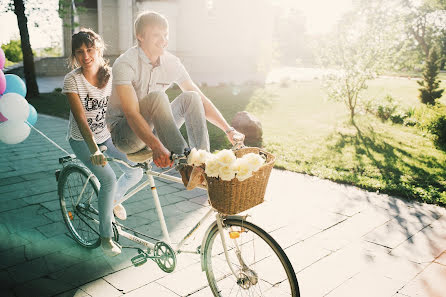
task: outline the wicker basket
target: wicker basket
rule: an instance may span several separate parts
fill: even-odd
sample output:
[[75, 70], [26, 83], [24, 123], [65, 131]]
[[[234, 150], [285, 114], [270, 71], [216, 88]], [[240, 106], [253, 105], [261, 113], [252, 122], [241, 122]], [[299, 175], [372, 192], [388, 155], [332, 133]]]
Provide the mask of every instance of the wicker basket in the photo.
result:
[[254, 153], [262, 155], [266, 157], [266, 162], [258, 171], [253, 172], [253, 176], [243, 181], [240, 181], [235, 178], [230, 181], [224, 181], [219, 178], [205, 176], [208, 186], [208, 193], [211, 206], [221, 213], [230, 215], [239, 213], [255, 206], [263, 202], [267, 184], [275, 159], [275, 157], [271, 154], [258, 148], [252, 147], [245, 147], [234, 152], [237, 157], [241, 157], [248, 153]]

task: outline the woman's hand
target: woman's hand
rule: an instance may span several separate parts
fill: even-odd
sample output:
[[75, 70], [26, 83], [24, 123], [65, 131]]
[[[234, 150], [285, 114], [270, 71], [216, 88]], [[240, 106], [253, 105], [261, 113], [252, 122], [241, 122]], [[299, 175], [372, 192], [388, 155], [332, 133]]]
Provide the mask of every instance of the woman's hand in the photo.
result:
[[90, 159], [93, 165], [101, 165], [103, 168], [107, 163], [107, 162], [106, 158], [102, 152], [98, 150], [94, 154], [90, 155]]

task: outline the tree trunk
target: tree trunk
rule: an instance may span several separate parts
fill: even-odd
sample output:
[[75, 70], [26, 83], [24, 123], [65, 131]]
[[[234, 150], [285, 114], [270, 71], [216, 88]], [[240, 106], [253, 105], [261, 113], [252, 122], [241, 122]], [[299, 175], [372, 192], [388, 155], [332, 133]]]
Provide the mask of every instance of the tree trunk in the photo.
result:
[[36, 79], [35, 70], [34, 59], [29, 36], [27, 24], [27, 18], [25, 14], [25, 8], [23, 0], [14, 0], [14, 13], [16, 14], [21, 40], [21, 45], [23, 56], [23, 62], [25, 78], [27, 90], [26, 98], [31, 98], [39, 95], [39, 91]]

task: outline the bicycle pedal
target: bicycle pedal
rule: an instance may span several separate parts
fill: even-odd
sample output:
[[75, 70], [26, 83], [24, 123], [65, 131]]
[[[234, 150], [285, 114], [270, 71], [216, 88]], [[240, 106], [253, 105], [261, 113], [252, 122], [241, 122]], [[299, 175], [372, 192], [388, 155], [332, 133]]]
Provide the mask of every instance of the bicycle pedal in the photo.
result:
[[147, 258], [146, 255], [142, 254], [140, 254], [136, 256], [131, 259], [132, 264], [136, 267], [140, 266], [146, 263], [147, 262]]

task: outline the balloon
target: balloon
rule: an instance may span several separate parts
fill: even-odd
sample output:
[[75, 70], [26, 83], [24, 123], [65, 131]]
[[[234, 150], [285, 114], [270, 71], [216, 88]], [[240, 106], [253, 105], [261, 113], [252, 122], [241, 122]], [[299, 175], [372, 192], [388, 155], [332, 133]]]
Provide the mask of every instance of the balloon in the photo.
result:
[[16, 93], [24, 97], [26, 96], [26, 86], [22, 79], [18, 76], [13, 74], [7, 74], [5, 75], [6, 81], [6, 89], [4, 93], [4, 94], [11, 93]]
[[30, 125], [34, 125], [37, 121], [37, 113], [34, 107], [30, 104], [28, 104], [29, 106], [29, 115], [27, 119], [27, 121]]
[[31, 128], [25, 123], [21, 121], [8, 120], [0, 125], [0, 140], [5, 143], [8, 144], [16, 144], [21, 142], [27, 138], [29, 136]]
[[4, 122], [8, 120], [6, 117], [5, 118], [1, 112], [0, 113], [0, 122]]
[[3, 115], [5, 117], [9, 120], [20, 121], [24, 122], [28, 118], [29, 114], [29, 108], [28, 103], [26, 99], [20, 95], [15, 93], [7, 93], [9, 94], [4, 94], [0, 100], [0, 111]]
[[5, 58], [6, 60], [4, 52], [0, 46], [0, 70], [3, 69], [3, 68], [5, 64]]
[[0, 70], [0, 96], [5, 92], [6, 86], [6, 79], [4, 74], [2, 70]]

